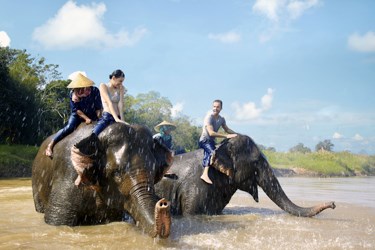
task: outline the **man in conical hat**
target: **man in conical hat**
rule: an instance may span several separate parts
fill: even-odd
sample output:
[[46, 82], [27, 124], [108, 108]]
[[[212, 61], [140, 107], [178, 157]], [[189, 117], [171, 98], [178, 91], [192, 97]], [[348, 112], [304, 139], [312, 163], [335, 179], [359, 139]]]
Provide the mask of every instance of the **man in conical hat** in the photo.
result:
[[94, 82], [79, 72], [76, 77], [70, 82], [67, 88], [72, 89], [70, 92], [70, 102], [71, 114], [67, 124], [64, 128], [57, 132], [49, 144], [45, 152], [48, 157], [53, 157], [53, 148], [55, 144], [74, 131], [82, 121], [89, 125], [93, 121], [98, 120], [102, 109], [102, 104], [99, 89], [94, 86]]
[[175, 130], [176, 126], [170, 122], [164, 121], [154, 127], [155, 131], [159, 132], [153, 136], [154, 139], [158, 141], [162, 144], [166, 146], [168, 149], [172, 150], [173, 148], [173, 144], [172, 140], [171, 131]]

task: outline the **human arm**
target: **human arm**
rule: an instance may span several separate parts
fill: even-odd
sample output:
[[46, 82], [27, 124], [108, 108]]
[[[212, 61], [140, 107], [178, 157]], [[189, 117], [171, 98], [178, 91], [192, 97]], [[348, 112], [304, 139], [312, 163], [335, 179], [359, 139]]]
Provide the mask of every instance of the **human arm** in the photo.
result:
[[231, 138], [236, 136], [237, 135], [236, 132], [235, 132], [231, 129], [225, 124], [222, 125], [222, 126], [225, 132], [229, 134], [229, 135], [233, 135], [229, 137], [226, 138]]
[[[214, 129], [213, 123], [214, 125], [214, 119], [218, 119], [217, 118], [213, 118], [213, 116], [208, 115], [205, 119], [205, 123], [204, 123], [208, 134], [209, 134], [210, 137], [214, 137], [229, 138], [235, 137], [237, 135], [233, 130], [229, 129], [229, 128], [226, 124], [225, 118], [221, 117], [219, 117], [220, 122], [220, 126], [224, 129], [224, 131], [229, 134], [226, 134], [218, 132], [217, 133]], [[218, 130], [217, 127], [216, 130]]]
[[120, 113], [118, 115], [111, 100], [110, 99], [108, 92], [109, 91], [107, 85], [103, 83], [101, 83], [100, 88], [99, 87], [101, 98], [107, 103], [109, 110], [110, 114], [111, 114], [116, 122], [122, 122], [124, 121], [119, 118]]
[[92, 121], [90, 118], [85, 115], [85, 113], [80, 110], [77, 110], [76, 112], [78, 116], [85, 120], [86, 125], [87, 124], [90, 124]]
[[[224, 129], [225, 131], [229, 134], [225, 134], [217, 132], [216, 133], [213, 129], [213, 126], [209, 124], [207, 125], [206, 126], [207, 131], [209, 135], [209, 136], [213, 137], [228, 138], [232, 138], [238, 135], [236, 134], [231, 130], [230, 131], [234, 133], [229, 133]], [[224, 128], [224, 126], [222, 127]]]
[[121, 84], [120, 89], [120, 100], [118, 104], [118, 108], [120, 117], [123, 122], [124, 120], [123, 110], [124, 100], [124, 88]]

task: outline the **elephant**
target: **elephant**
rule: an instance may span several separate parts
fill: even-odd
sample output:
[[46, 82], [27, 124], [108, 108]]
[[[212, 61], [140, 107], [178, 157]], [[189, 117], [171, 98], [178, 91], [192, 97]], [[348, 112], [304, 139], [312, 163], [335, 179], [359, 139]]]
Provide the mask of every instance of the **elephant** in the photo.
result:
[[171, 213], [174, 215], [194, 215], [199, 214], [212, 215], [216, 215], [221, 213], [232, 197], [237, 190], [241, 190], [250, 194], [256, 202], [259, 202], [258, 193], [258, 185], [262, 188], [269, 198], [283, 210], [295, 216], [307, 217], [311, 217], [328, 208], [335, 209], [335, 202], [330, 202], [306, 208], [298, 206], [291, 201], [284, 192], [279, 182], [266, 158], [259, 148], [249, 136], [238, 134], [236, 137], [223, 140], [221, 144], [216, 147], [215, 151], [210, 160], [209, 176], [214, 184], [210, 185], [200, 179], [203, 169], [202, 163], [203, 153], [202, 149], [175, 156], [172, 166], [167, 172], [174, 174], [174, 178], [163, 178], [160, 182], [155, 185], [156, 195], [167, 198], [171, 203]]
[[[170, 166], [173, 160], [172, 152], [164, 146], [153, 140], [151, 132], [147, 127], [138, 125], [129, 125], [122, 123], [114, 123], [105, 129], [98, 137], [92, 134], [93, 125], [81, 124], [73, 133], [66, 137], [55, 146], [54, 154], [52, 159], [43, 154], [52, 136], [46, 139], [42, 144], [33, 162], [32, 171], [32, 191], [36, 211], [44, 214], [44, 219], [47, 224], [56, 225], [66, 225], [70, 226], [108, 223], [114, 221], [121, 221], [126, 213], [130, 214], [139, 228], [153, 237], [167, 238], [170, 234], [171, 218], [169, 201], [163, 198], [159, 200], [154, 191], [154, 183], [158, 182]], [[77, 187], [74, 182], [78, 175], [73, 163], [73, 156], [74, 148], [78, 149], [90, 162], [90, 168], [84, 169], [81, 184]]]

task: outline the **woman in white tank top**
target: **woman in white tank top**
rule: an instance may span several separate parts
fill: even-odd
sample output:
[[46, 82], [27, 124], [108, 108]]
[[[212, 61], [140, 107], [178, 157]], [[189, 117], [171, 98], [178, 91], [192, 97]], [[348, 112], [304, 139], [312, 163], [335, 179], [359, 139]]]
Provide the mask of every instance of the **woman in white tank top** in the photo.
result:
[[102, 102], [103, 106], [103, 114], [94, 128], [92, 132], [98, 136], [100, 132], [102, 132], [106, 127], [115, 122], [121, 122], [127, 124], [129, 124], [124, 121], [123, 108], [125, 89], [122, 84], [125, 79], [125, 74], [119, 69], [114, 71], [111, 75], [109, 75], [110, 80], [107, 84], [101, 83], [99, 88]]

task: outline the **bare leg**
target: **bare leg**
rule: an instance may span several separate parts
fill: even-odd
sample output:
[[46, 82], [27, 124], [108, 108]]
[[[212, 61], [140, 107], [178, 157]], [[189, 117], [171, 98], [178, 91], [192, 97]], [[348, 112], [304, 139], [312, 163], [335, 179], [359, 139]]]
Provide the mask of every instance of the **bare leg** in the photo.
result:
[[48, 145], [45, 152], [45, 155], [52, 158], [53, 154], [53, 148], [55, 144], [54, 140], [52, 140]]
[[209, 177], [208, 174], [209, 166], [206, 166], [204, 169], [203, 173], [200, 178], [204, 181], [209, 184], [212, 184], [212, 182]]

